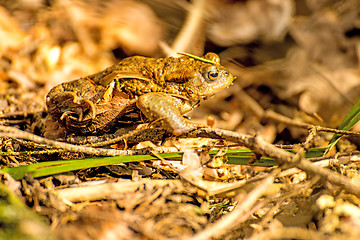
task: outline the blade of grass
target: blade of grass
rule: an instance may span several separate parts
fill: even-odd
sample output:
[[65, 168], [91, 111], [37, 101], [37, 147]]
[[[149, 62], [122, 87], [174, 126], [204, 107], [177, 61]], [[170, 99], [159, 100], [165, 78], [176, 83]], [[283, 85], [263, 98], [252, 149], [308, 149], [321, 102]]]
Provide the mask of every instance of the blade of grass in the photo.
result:
[[75, 160], [57, 161], [45, 162], [15, 167], [1, 169], [2, 172], [9, 173], [13, 178], [17, 180], [23, 178], [25, 174], [28, 174], [35, 178], [72, 171], [77, 170], [88, 168], [98, 167], [108, 165], [121, 163], [141, 161], [150, 160], [156, 159], [157, 158], [149, 155], [136, 155], [132, 156], [123, 156], [107, 157], [91, 158]]
[[[36, 178], [72, 171], [115, 164], [131, 162], [136, 162], [150, 160], [156, 160], [157, 156], [145, 155], [134, 155], [132, 156], [99, 157], [83, 159], [58, 161], [44, 162], [16, 167], [4, 168], [0, 170], [1, 171], [9, 174], [16, 180], [23, 178], [26, 173]], [[225, 156], [227, 156], [229, 164], [262, 166], [267, 167], [277, 165], [276, 162], [269, 158], [263, 157], [259, 160], [254, 161], [253, 157], [254, 155], [252, 151], [247, 149], [231, 149], [226, 152]], [[159, 154], [166, 159], [182, 159], [182, 153], [178, 153], [171, 153]], [[307, 153], [306, 157], [314, 157], [321, 156], [324, 150], [322, 149], [312, 149]], [[208, 153], [213, 156], [219, 151], [217, 150], [212, 150]]]
[[[338, 129], [341, 130], [350, 130], [360, 119], [360, 98], [351, 109], [343, 121], [340, 125]], [[334, 134], [334, 135], [330, 141], [324, 154], [325, 155], [335, 146], [342, 136], [342, 134]]]
[[[58, 161], [44, 162], [33, 164], [15, 167], [5, 168], [1, 169], [2, 172], [10, 174], [13, 178], [17, 180], [23, 178], [27, 174], [31, 175], [31, 176], [36, 178], [41, 177], [72, 171], [88, 168], [98, 167], [103, 166], [122, 163], [143, 161], [150, 160], [155, 160], [158, 158], [156, 156], [146, 155], [135, 155], [131, 156], [125, 156], [103, 157], [92, 158], [72, 160]], [[235, 154], [235, 151], [238, 156], [247, 157], [249, 161], [251, 158], [252, 151], [244, 149], [242, 150], [229, 150], [229, 154]], [[166, 153], [160, 155], [167, 159], [182, 159], [182, 153]], [[217, 150], [209, 151], [210, 154], [216, 154]]]

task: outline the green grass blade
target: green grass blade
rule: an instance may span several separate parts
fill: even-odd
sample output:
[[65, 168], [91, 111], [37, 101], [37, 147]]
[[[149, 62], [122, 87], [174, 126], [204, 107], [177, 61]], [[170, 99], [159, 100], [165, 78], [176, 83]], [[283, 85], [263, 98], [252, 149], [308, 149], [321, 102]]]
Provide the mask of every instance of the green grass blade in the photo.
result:
[[[26, 173], [36, 178], [83, 169], [103, 166], [122, 163], [143, 161], [150, 160], [154, 160], [159, 159], [155, 156], [147, 155], [134, 155], [132, 156], [125, 156], [103, 157], [90, 158], [84, 159], [44, 162], [16, 167], [4, 168], [0, 170], [1, 171], [9, 174], [16, 180], [23, 178]], [[268, 167], [277, 165], [275, 161], [269, 158], [263, 157], [259, 160], [253, 161], [253, 157], [254, 155], [252, 151], [247, 149], [231, 149], [226, 152], [225, 156], [227, 156], [229, 164], [261, 166]], [[322, 148], [314, 149], [309, 150], [305, 157], [317, 157], [323, 155], [324, 149]], [[183, 154], [184, 153], [171, 153], [159, 154], [166, 159], [181, 159]], [[208, 152], [212, 156], [216, 154], [219, 150], [212, 150]]]
[[203, 62], [212, 64], [216, 65], [217, 63], [208, 59], [203, 58], [189, 53], [182, 52], [178, 52], [178, 54], [190, 57], [196, 60], [202, 61]]
[[[338, 129], [341, 130], [350, 130], [360, 119], [360, 98], [351, 109], [343, 121], [340, 125]], [[327, 147], [327, 149], [324, 154], [325, 155], [335, 146], [342, 136], [342, 134], [334, 134]]]
[[[2, 172], [10, 174], [13, 178], [17, 180], [23, 178], [27, 174], [31, 175], [31, 176], [36, 178], [72, 171], [88, 168], [98, 167], [103, 166], [122, 163], [143, 161], [150, 160], [154, 160], [159, 159], [155, 156], [147, 155], [135, 155], [131, 156], [125, 156], [103, 157], [92, 158], [72, 160], [68, 160], [45, 162], [15, 167], [5, 168], [1, 169]], [[242, 150], [228, 150], [228, 154], [236, 154], [231, 158], [234, 159], [241, 157], [246, 157], [251, 160], [252, 151], [244, 149]], [[166, 153], [164, 154], [160, 154], [163, 158], [170, 159], [182, 159], [182, 153]], [[217, 149], [209, 152], [212, 155], [217, 153]]]
[[56, 174], [77, 170], [88, 168], [98, 167], [108, 165], [121, 163], [142, 161], [149, 160], [157, 159], [156, 157], [148, 155], [136, 155], [132, 156], [123, 156], [107, 157], [91, 158], [76, 160], [55, 161], [38, 163], [16, 167], [7, 168], [1, 169], [2, 172], [9, 173], [15, 180], [23, 178], [26, 173], [34, 177], [41, 177]]

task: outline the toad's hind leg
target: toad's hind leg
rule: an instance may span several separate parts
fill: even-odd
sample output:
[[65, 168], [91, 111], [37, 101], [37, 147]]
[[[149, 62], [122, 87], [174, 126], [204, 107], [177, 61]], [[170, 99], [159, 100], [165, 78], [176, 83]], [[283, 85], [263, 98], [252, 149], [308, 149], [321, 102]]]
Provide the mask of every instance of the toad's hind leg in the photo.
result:
[[198, 125], [183, 117], [181, 111], [181, 107], [177, 99], [168, 94], [162, 93], [148, 93], [139, 97], [136, 103], [137, 106], [147, 118], [151, 121], [160, 121], [161, 125], [169, 132], [175, 135], [179, 135], [195, 129]]

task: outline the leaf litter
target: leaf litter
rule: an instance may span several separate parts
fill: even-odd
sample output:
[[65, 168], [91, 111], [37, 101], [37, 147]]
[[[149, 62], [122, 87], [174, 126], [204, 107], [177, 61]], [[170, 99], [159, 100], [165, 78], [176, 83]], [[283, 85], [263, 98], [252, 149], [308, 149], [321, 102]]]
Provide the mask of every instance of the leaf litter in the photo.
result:
[[[32, 211], [21, 220], [19, 213], [25, 207], [12, 203], [12, 197], [6, 197], [0, 205], [1, 210], [10, 209], [13, 214], [1, 214], [0, 221], [7, 230], [0, 235], [9, 239], [35, 239], [40, 236], [45, 239], [237, 239], [316, 239], [321, 238], [340, 239], [359, 239], [359, 194], [350, 189], [359, 179], [358, 135], [350, 135], [342, 138], [334, 149], [324, 157], [310, 158], [316, 168], [306, 169], [304, 155], [310, 148], [326, 146], [333, 134], [312, 126], [337, 128], [360, 96], [359, 48], [360, 4], [357, 0], [335, 1], [272, 1], [210, 1], [196, 0], [192, 1], [172, 0], [165, 4], [160, 1], [111, 0], [21, 1], [0, 1], [0, 125], [15, 128], [41, 136], [44, 131], [45, 97], [50, 88], [58, 84], [99, 71], [127, 56], [138, 55], [161, 57], [177, 52], [187, 52], [198, 55], [211, 51], [219, 53], [223, 62], [237, 78], [233, 86], [203, 103], [189, 115], [193, 120], [213, 127], [261, 137], [276, 147], [291, 149], [296, 153], [289, 158], [295, 161], [281, 165], [281, 157], [263, 147], [260, 140], [253, 145], [247, 142], [225, 140], [225, 135], [210, 138], [188, 137], [173, 139], [156, 130], [148, 135], [157, 137], [151, 144], [138, 137], [121, 141], [111, 147], [121, 150], [161, 147], [185, 152], [182, 159], [163, 159], [134, 163], [128, 163], [84, 169], [37, 179], [28, 176], [16, 181], [7, 174], [1, 174], [2, 196], [9, 196], [6, 189], [16, 194]], [[1, 127], [0, 142], [1, 153], [1, 167], [11, 167], [56, 160], [78, 159], [93, 157], [94, 153], [68, 151], [35, 154], [42, 150], [51, 151], [47, 145], [14, 136]], [[244, 144], [254, 151], [247, 165], [228, 164], [227, 149], [238, 149]], [[106, 140], [106, 136], [70, 136], [69, 142], [81, 144]], [[262, 156], [271, 156], [280, 166], [252, 166]], [[208, 155], [209, 148], [222, 150], [218, 155]], [[343, 182], [336, 180], [333, 174], [343, 175]], [[29, 152], [24, 155], [10, 155], [15, 152]], [[29, 224], [29, 219], [33, 219], [37, 227]], [[43, 223], [39, 222], [38, 215], [42, 215]], [[351, 131], [358, 132], [358, 124]], [[321, 168], [329, 168], [325, 174]], [[308, 133], [309, 127], [315, 134]]]

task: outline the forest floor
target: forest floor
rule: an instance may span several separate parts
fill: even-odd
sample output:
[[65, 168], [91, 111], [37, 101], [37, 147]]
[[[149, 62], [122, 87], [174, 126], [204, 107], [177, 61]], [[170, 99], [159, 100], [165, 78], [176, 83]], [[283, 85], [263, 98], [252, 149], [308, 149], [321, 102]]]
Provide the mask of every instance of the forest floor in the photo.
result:
[[[355, 111], [353, 121], [358, 120], [357, 102], [360, 96], [360, 1], [262, 0], [235, 1], [197, 0], [190, 1], [178, 0], [161, 1], [157, 0], [60, 0], [0, 1], [0, 227], [0, 239], [274, 239], [360, 239], [359, 124], [338, 131], [346, 116]], [[130, 56], [140, 55], [154, 58], [176, 56], [180, 51], [203, 57], [208, 52], [218, 53], [222, 64], [236, 77], [233, 85], [205, 101], [188, 114], [191, 120], [206, 126], [176, 137], [150, 124], [126, 122], [126, 127], [96, 136], [85, 136], [64, 132], [67, 138], [49, 139], [43, 134], [50, 131], [47, 122], [49, 116], [45, 97], [54, 86], [98, 72]], [[104, 147], [89, 147], [84, 144], [112, 139], [130, 131], [130, 135]], [[344, 135], [332, 149], [326, 147], [336, 133]]]

